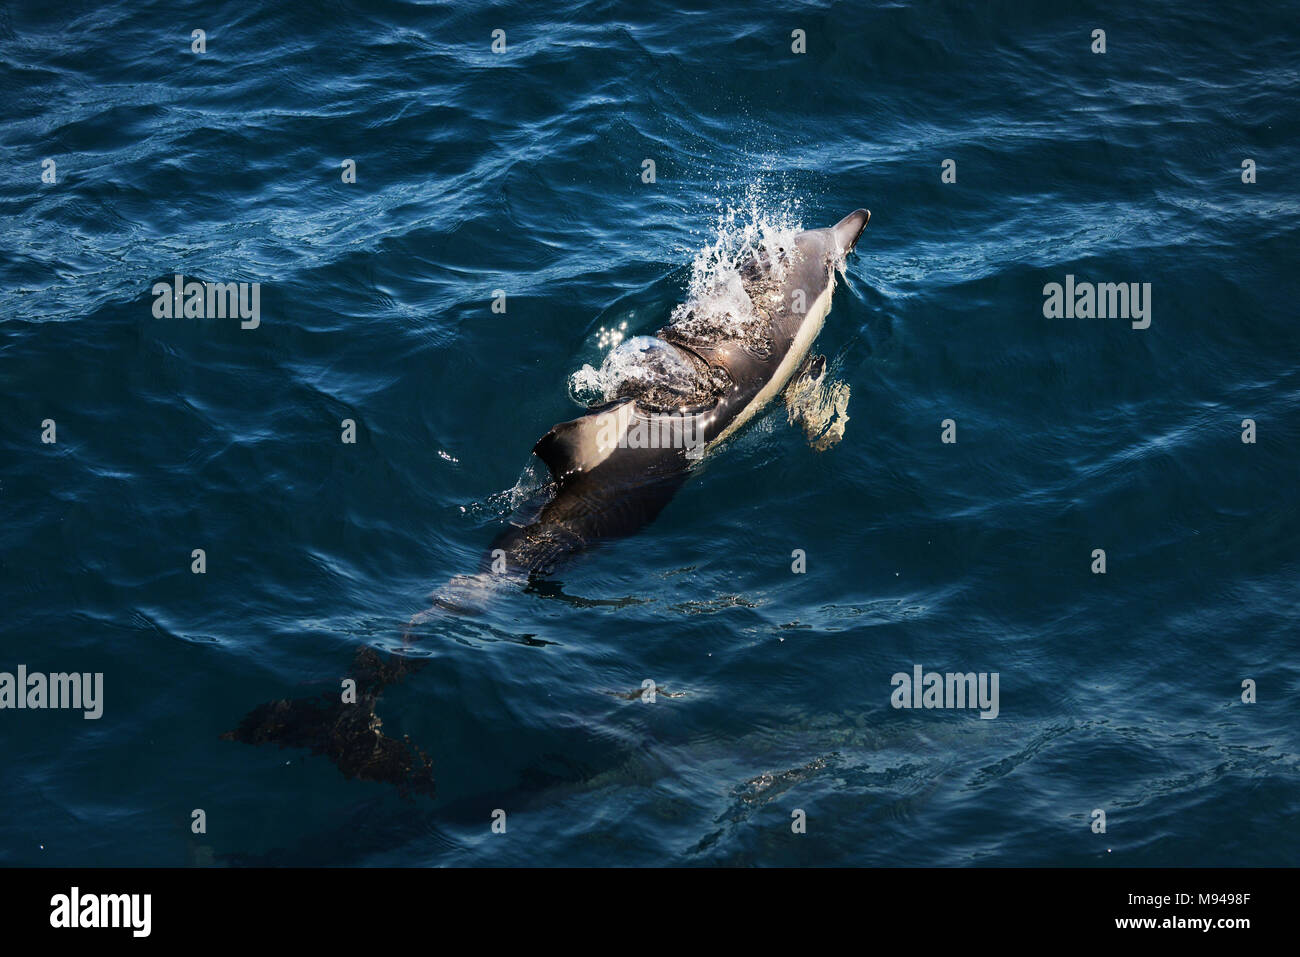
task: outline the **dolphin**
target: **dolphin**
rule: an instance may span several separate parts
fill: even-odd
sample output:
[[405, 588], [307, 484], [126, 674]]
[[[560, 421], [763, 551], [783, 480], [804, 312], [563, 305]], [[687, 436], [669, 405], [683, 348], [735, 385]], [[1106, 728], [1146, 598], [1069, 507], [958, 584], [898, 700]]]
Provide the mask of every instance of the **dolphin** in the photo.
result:
[[[434, 615], [476, 613], [501, 584], [547, 576], [565, 559], [597, 542], [633, 535], [654, 520], [700, 461], [756, 415], [798, 376], [818, 378], [825, 368], [825, 358], [808, 356], [831, 308], [836, 279], [870, 220], [870, 211], [858, 208], [830, 227], [799, 231], [786, 246], [766, 244], [743, 258], [736, 268], [741, 292], [681, 305], [655, 336], [636, 337], [620, 345], [605, 362], [615, 374], [605, 388], [612, 394], [577, 418], [553, 426], [532, 449], [553, 478], [544, 502], [531, 504], [532, 520], [513, 518], [489, 545], [476, 575], [457, 575], [435, 594], [433, 607], [413, 617], [405, 635]], [[408, 793], [434, 793], [430, 758], [408, 740], [399, 742], [382, 735], [374, 707], [382, 690], [422, 667], [423, 661], [398, 655], [383, 663], [372, 648], [359, 651], [351, 673], [357, 685], [357, 702], [343, 705], [336, 692], [317, 699], [271, 702], [252, 710], [226, 739], [304, 747], [331, 757], [348, 777], [389, 781]]]

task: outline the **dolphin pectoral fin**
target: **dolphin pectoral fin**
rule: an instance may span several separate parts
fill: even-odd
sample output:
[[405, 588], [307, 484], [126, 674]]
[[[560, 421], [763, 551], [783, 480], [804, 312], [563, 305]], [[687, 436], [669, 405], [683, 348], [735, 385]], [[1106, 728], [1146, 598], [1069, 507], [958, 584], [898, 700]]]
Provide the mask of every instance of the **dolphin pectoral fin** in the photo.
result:
[[815, 390], [825, 371], [827, 357], [820, 355], [808, 356], [801, 367], [790, 379], [783, 392], [788, 410], [792, 411], [804, 398]]
[[395, 785], [403, 796], [435, 795], [431, 758], [406, 735], [400, 740], [383, 735], [375, 707], [382, 688], [397, 683], [423, 663], [395, 657], [382, 662], [372, 648], [365, 648], [356, 656], [352, 677], [357, 681], [357, 702], [345, 703], [337, 691], [324, 692], [319, 697], [267, 702], [251, 710], [234, 730], [222, 734], [220, 739], [253, 744], [277, 744], [280, 748], [296, 747], [329, 757], [346, 777]]
[[810, 445], [816, 451], [824, 451], [842, 440], [848, 419], [847, 408], [851, 390], [846, 383], [828, 379], [824, 376], [826, 361], [824, 354], [809, 359], [800, 373], [793, 378], [786, 391], [785, 397], [789, 423], [801, 425]]

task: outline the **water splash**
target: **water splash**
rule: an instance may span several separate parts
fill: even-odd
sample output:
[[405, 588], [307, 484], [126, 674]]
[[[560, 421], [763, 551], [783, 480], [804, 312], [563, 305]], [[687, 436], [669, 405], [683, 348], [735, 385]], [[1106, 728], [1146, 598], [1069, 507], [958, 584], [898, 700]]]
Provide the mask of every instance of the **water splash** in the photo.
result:
[[[687, 341], [732, 338], [758, 343], [767, 339], [765, 312], [770, 303], [753, 301], [750, 294], [781, 282], [794, 257], [794, 236], [802, 230], [799, 202], [791, 198], [774, 199], [761, 181], [750, 185], [740, 206], [729, 205], [719, 211], [712, 234], [694, 256], [684, 302], [673, 308], [668, 323]], [[680, 376], [681, 372], [670, 363], [650, 362], [660, 354], [652, 348], [627, 347], [648, 336], [638, 336], [624, 344], [625, 322], [616, 330], [599, 329], [597, 347], [604, 355], [599, 368], [588, 362], [569, 377], [568, 392], [577, 403], [588, 405], [612, 400], [628, 377]], [[757, 284], [746, 266], [760, 263], [766, 274], [765, 282]]]
[[511, 487], [491, 494], [485, 500], [461, 506], [461, 512], [478, 521], [488, 521], [502, 518], [516, 512], [529, 502], [548, 491], [551, 480], [544, 464], [534, 456], [530, 456], [515, 484]]

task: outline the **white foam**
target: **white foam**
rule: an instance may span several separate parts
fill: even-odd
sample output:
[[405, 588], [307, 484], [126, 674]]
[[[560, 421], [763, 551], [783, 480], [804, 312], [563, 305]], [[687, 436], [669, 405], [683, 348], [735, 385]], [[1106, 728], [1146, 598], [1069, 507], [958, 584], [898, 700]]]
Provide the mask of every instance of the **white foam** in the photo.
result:
[[473, 502], [466, 506], [461, 506], [461, 511], [469, 515], [476, 520], [487, 520], [504, 517], [513, 513], [550, 484], [549, 473], [543, 464], [534, 456], [530, 456], [514, 486], [494, 493], [482, 502]]
[[[740, 205], [720, 208], [712, 234], [701, 248], [695, 252], [684, 302], [673, 309], [668, 321], [689, 335], [692, 331], [706, 337], [722, 336], [751, 339], [761, 332], [762, 320], [744, 287], [740, 269], [750, 257], [762, 257], [771, 264], [771, 280], [781, 282], [790, 263], [795, 235], [802, 230], [797, 200], [785, 199], [773, 200], [763, 182], [750, 184]], [[602, 355], [600, 368], [588, 362], [569, 377], [568, 387], [571, 398], [585, 406], [611, 399], [626, 376], [639, 373], [633, 366], [639, 355], [629, 349], [619, 353], [628, 326], [625, 321], [617, 329], [599, 329], [596, 346]]]
[[761, 187], [755, 186], [742, 207], [728, 207], [719, 214], [713, 239], [695, 254], [685, 302], [674, 309], [671, 322], [688, 330], [694, 324], [714, 330], [720, 327], [738, 337], [746, 337], [759, 317], [744, 287], [740, 269], [749, 258], [760, 258], [770, 263], [772, 282], [781, 283], [792, 260], [795, 236], [803, 227], [792, 207], [765, 208], [761, 203]]

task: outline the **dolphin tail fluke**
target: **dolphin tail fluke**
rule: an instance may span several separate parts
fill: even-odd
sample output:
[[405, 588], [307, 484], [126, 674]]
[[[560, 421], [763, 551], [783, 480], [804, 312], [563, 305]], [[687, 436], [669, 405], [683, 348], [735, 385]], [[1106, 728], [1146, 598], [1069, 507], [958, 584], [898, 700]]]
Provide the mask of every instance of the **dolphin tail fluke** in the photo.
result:
[[276, 744], [282, 748], [306, 748], [333, 761], [345, 777], [394, 784], [404, 796], [422, 795], [433, 796], [435, 789], [431, 758], [406, 735], [400, 740], [383, 735], [375, 707], [381, 689], [400, 681], [423, 663], [395, 656], [384, 662], [373, 649], [364, 648], [357, 654], [351, 676], [356, 682], [356, 702], [346, 702], [338, 691], [325, 692], [318, 697], [268, 702], [255, 708], [244, 717], [237, 728], [222, 735], [221, 739], [253, 744]]
[[[256, 745], [275, 744], [282, 748], [305, 748], [334, 762], [345, 777], [394, 784], [403, 795], [434, 795], [435, 785], [430, 756], [407, 736], [399, 740], [385, 735], [376, 708], [381, 692], [424, 667], [428, 660], [394, 654], [385, 657], [369, 646], [360, 648], [346, 677], [355, 681], [355, 700], [346, 700], [339, 689], [324, 692], [316, 697], [276, 700], [252, 709], [234, 730], [221, 734], [222, 739]], [[481, 613], [508, 576], [484, 574], [455, 577], [434, 596], [433, 606], [411, 618], [403, 633], [403, 645], [408, 647], [420, 638], [420, 628], [438, 620]]]

